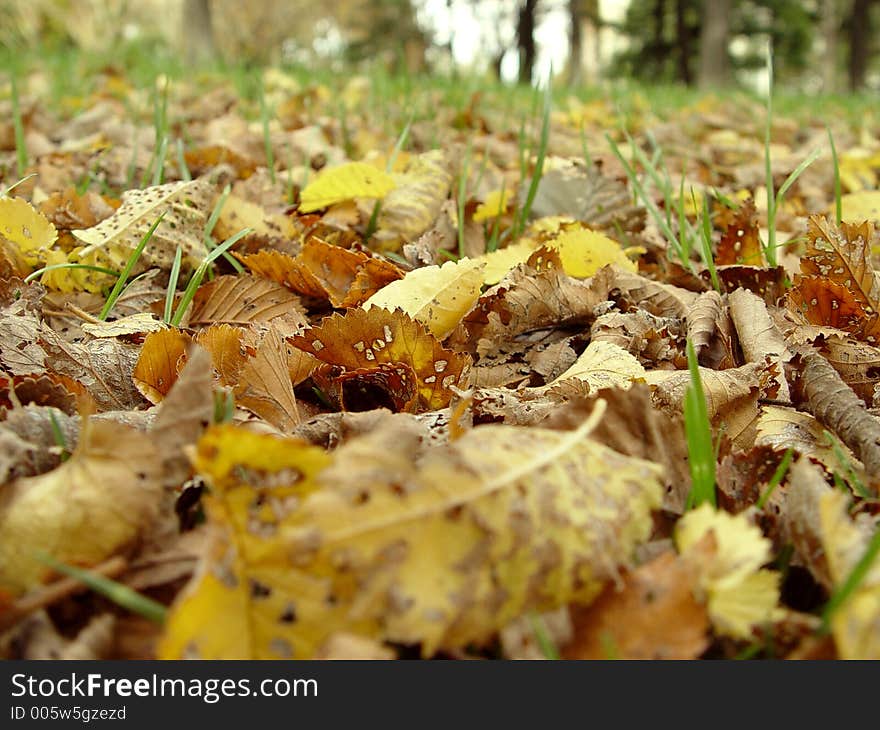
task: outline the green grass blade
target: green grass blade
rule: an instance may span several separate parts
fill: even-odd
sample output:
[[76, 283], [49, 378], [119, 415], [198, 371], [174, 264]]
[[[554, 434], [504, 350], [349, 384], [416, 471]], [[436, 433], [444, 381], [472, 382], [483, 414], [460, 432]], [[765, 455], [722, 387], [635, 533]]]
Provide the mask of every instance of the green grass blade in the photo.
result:
[[206, 274], [210, 265], [236, 243], [245, 236], [252, 232], [252, 228], [245, 228], [234, 235], [212, 250], [199, 266], [193, 274], [169, 323], [174, 327], [179, 326], [187, 309]]
[[182, 249], [178, 244], [169, 275], [169, 281], [167, 286], [166, 295], [164, 306], [163, 321], [171, 325], [174, 296], [176, 292], [182, 261]]
[[688, 449], [692, 486], [687, 499], [687, 509], [694, 508], [706, 502], [716, 506], [715, 487], [715, 455], [712, 442], [711, 425], [709, 419], [696, 355], [692, 342], [688, 339], [687, 352], [691, 381], [685, 393], [685, 427]]
[[165, 606], [137, 592], [122, 584], [90, 571], [62, 563], [45, 554], [37, 554], [39, 560], [56, 571], [76, 579], [94, 591], [104, 596], [116, 604], [143, 617], [160, 624], [164, 623], [168, 611]]
[[142, 238], [137, 247], [133, 250], [108, 297], [105, 302], [98, 317], [102, 321], [106, 319], [113, 307], [122, 291], [131, 272], [142, 253], [146, 245], [163, 219], [166, 213], [164, 211], [156, 220]]
[[838, 226], [842, 220], [842, 200], [841, 183], [839, 161], [833, 136], [830, 127], [826, 126], [832, 157], [834, 176], [835, 219]]
[[546, 660], [557, 660], [561, 659], [558, 649], [549, 634], [542, 618], [534, 612], [528, 613], [528, 619], [537, 643]]
[[[723, 294], [714, 260], [714, 254], [712, 249], [711, 216], [708, 201], [705, 193], [703, 199], [700, 234], [703, 261], [709, 271], [710, 277], [713, 287], [719, 294]], [[691, 188], [691, 194], [696, 209], [696, 199]]]
[[870, 570], [880, 551], [880, 529], [876, 529], [864, 553], [840, 587], [834, 591], [822, 612], [823, 631], [827, 633], [830, 628], [830, 622], [834, 615], [858, 588]]
[[472, 150], [471, 141], [469, 140], [466, 147], [465, 155], [459, 175], [457, 201], [457, 231], [458, 253], [459, 258], [464, 257], [464, 219], [466, 203], [467, 187]]
[[13, 119], [14, 138], [16, 150], [16, 157], [17, 173], [19, 178], [23, 177], [28, 164], [28, 156], [25, 138], [18, 91], [17, 77], [15, 73], [11, 73], [11, 96]]
[[181, 179], [185, 181], [191, 181], [192, 177], [191, 172], [186, 162], [185, 155], [184, 143], [182, 139], [178, 139], [176, 147], [177, 154], [178, 166], [180, 171]]
[[60, 460], [63, 462], [67, 460], [71, 453], [62, 429], [55, 413], [55, 409], [50, 407], [48, 412], [50, 420], [53, 439], [58, 447], [61, 449]]
[[550, 125], [550, 116], [552, 105], [552, 89], [551, 80], [548, 78], [544, 96], [541, 130], [538, 149], [535, 162], [534, 172], [531, 179], [524, 204], [520, 210], [514, 229], [513, 237], [517, 238], [525, 228], [543, 173], [544, 162], [549, 141]]
[[771, 477], [765, 490], [760, 496], [755, 505], [758, 510], [763, 509], [772, 493], [781, 483], [789, 467], [793, 457], [794, 452], [793, 448], [789, 447], [784, 454], [782, 459]]
[[64, 269], [77, 269], [88, 270], [106, 274], [118, 277], [120, 272], [104, 267], [78, 263], [60, 263], [43, 267], [34, 271], [24, 279], [24, 283], [29, 283], [44, 273], [55, 270]]
[[821, 155], [821, 149], [815, 149], [798, 166], [786, 179], [776, 195], [776, 203], [775, 207], [777, 211], [784, 196], [790, 188], [805, 170], [810, 165]]

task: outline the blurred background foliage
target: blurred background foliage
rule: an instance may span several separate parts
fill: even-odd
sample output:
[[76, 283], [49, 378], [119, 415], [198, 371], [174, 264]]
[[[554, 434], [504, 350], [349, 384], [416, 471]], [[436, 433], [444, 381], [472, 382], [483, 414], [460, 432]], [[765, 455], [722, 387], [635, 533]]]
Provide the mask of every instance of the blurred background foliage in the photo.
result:
[[713, 88], [737, 84], [760, 90], [767, 85], [766, 50], [773, 48], [774, 78], [792, 89], [813, 93], [880, 88], [880, 70], [876, 61], [880, 0], [533, 0], [299, 0], [77, 0], [0, 0], [0, 42], [5, 63], [13, 63], [28, 50], [70, 48], [106, 57], [108, 63], [139, 60], [131, 55], [165, 57], [184, 66], [213, 62], [250, 65], [281, 64], [346, 68], [380, 65], [392, 73], [486, 74], [504, 81], [536, 82], [552, 68], [556, 77], [572, 85], [587, 85], [623, 77], [654, 83], [672, 83]]

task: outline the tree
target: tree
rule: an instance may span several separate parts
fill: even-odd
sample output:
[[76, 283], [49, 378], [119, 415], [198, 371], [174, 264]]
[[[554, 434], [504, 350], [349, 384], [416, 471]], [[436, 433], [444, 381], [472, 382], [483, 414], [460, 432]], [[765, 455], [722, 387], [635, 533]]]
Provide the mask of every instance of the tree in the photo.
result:
[[536, 45], [534, 35], [536, 23], [536, 11], [539, 0], [523, 0], [519, 9], [516, 30], [516, 37], [519, 54], [519, 82], [525, 84], [531, 84], [536, 56]]
[[704, 3], [700, 43], [700, 56], [699, 87], [708, 88], [726, 85], [730, 80], [730, 65], [728, 48], [729, 44], [731, 0], [714, 0]]
[[824, 55], [825, 61], [822, 65], [822, 88], [825, 93], [832, 93], [838, 90], [838, 68], [837, 64], [840, 23], [840, 9], [838, 0], [822, 0], [820, 7], [820, 20], [821, 36], [824, 42]]
[[872, 44], [872, 24], [870, 10], [874, 0], [853, 0], [852, 8], [850, 14], [848, 24], [849, 51], [848, 64], [848, 71], [849, 87], [852, 92], [864, 88], [868, 64], [873, 51]]
[[182, 14], [181, 43], [185, 57], [190, 64], [203, 62], [211, 58], [216, 54], [213, 40], [211, 10], [210, 0], [184, 0]]
[[573, 86], [598, 80], [600, 50], [599, 45], [599, 30], [602, 24], [598, 0], [568, 0], [568, 10], [570, 23], [569, 34], [570, 50], [568, 72], [568, 83]]

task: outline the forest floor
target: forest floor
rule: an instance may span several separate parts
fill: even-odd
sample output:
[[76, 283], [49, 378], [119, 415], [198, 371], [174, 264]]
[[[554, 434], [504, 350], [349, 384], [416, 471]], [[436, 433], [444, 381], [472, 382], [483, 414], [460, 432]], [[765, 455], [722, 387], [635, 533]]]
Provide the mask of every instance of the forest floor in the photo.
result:
[[8, 658], [430, 658], [880, 658], [880, 420], [880, 282], [876, 270], [880, 208], [880, 119], [865, 99], [778, 97], [774, 107], [741, 91], [706, 95], [623, 85], [581, 93], [510, 88], [478, 82], [244, 70], [193, 73], [58, 54], [24, 63], [0, 91], [0, 647]]

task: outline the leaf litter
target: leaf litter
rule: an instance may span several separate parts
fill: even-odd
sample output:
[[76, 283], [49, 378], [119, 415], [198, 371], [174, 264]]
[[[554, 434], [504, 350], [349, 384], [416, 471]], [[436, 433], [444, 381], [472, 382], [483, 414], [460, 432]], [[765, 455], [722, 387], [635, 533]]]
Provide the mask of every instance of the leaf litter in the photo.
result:
[[[660, 140], [669, 170], [682, 170], [681, 200], [645, 182], [634, 188], [626, 164], [604, 140], [625, 141], [611, 105], [569, 99], [569, 113], [552, 113], [546, 150], [525, 126], [520, 148], [500, 105], [481, 100], [466, 121], [436, 98], [430, 118], [400, 123], [401, 137], [376, 109], [339, 119], [325, 87], [285, 85], [264, 138], [248, 123], [255, 111], [221, 84], [212, 95], [196, 84], [174, 81], [166, 109], [184, 152], [173, 161], [136, 134], [135, 110], [92, 97], [79, 116], [50, 108], [26, 121], [47, 145], [30, 159], [29, 177], [0, 198], [0, 645], [7, 658], [337, 658], [456, 657], [675, 658], [813, 655], [880, 659], [878, 492], [880, 485], [880, 297], [876, 195], [842, 156], [843, 222], [834, 220], [833, 170], [824, 156], [794, 181], [771, 223], [761, 199], [762, 110], [719, 131], [720, 101], [656, 114], [643, 104], [625, 119], [638, 153]], [[781, 180], [807, 157], [818, 128], [774, 146], [773, 172]], [[703, 392], [712, 448], [698, 453], [683, 422], [693, 392]], [[715, 500], [691, 507], [691, 459], [715, 459]], [[140, 592], [144, 609], [89, 590], [102, 581]], [[836, 120], [840, 144], [873, 137]], [[16, 151], [0, 151], [6, 190]], [[769, 224], [780, 246], [767, 251]], [[699, 367], [688, 369], [689, 342]]]

